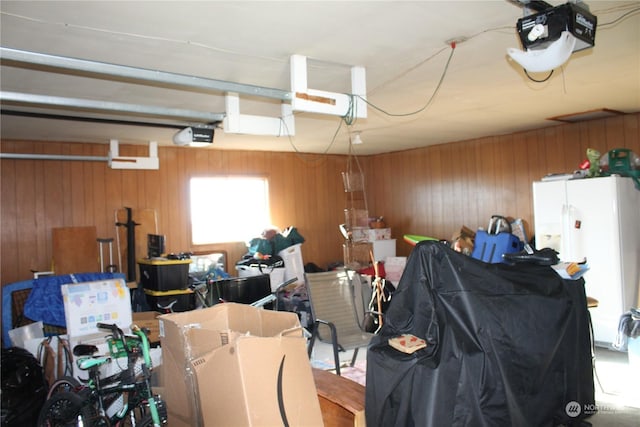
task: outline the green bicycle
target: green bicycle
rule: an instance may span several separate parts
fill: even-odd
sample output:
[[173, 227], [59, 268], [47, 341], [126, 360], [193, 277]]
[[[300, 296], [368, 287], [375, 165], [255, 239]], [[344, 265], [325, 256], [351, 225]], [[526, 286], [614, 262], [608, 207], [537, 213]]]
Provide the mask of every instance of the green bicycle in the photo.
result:
[[[88, 372], [88, 380], [78, 380], [72, 377], [63, 377], [55, 381], [50, 387], [47, 400], [40, 413], [38, 426], [51, 427], [57, 426], [108, 427], [140, 426], [145, 427], [160, 427], [167, 422], [167, 411], [163, 400], [152, 392], [150, 382], [152, 365], [148, 340], [144, 331], [133, 324], [132, 328], [133, 336], [125, 335], [117, 325], [98, 323], [97, 328], [112, 331], [107, 340], [111, 356], [97, 356], [97, 346], [80, 344], [74, 347], [73, 352], [78, 358], [76, 362], [79, 368]], [[123, 357], [127, 357], [127, 366], [115, 374], [103, 377], [100, 368], [105, 365], [112, 362], [112, 357], [116, 359]]]

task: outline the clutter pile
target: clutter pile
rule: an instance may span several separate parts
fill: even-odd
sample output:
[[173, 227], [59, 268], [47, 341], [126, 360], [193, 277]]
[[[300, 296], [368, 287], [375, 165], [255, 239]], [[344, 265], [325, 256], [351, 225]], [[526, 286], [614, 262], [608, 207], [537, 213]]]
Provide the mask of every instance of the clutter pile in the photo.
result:
[[295, 278], [295, 283], [304, 284], [304, 266], [302, 258], [301, 247], [305, 240], [296, 227], [291, 226], [282, 231], [273, 226], [263, 231], [261, 236], [251, 240], [248, 245], [248, 252], [236, 264], [236, 269], [240, 277], [248, 277], [266, 274], [270, 275], [272, 290], [275, 291], [280, 284]]

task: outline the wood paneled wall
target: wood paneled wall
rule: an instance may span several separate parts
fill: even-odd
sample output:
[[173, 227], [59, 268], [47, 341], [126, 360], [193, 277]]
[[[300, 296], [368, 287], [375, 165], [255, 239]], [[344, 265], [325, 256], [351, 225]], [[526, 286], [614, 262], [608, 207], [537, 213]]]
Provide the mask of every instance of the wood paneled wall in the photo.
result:
[[[51, 229], [57, 227], [96, 225], [98, 237], [115, 237], [114, 211], [123, 207], [157, 209], [160, 232], [167, 235], [167, 250], [173, 252], [196, 250], [227, 250], [230, 267], [247, 251], [243, 242], [193, 248], [190, 243], [188, 189], [190, 177], [212, 174], [247, 174], [267, 176], [270, 181], [272, 220], [279, 227], [296, 226], [307, 240], [302, 247], [304, 260], [325, 267], [330, 262], [342, 260], [342, 241], [337, 226], [344, 222], [345, 195], [341, 175], [348, 165], [346, 156], [303, 155], [292, 153], [207, 150], [178, 147], [159, 147], [160, 171], [126, 171], [109, 169], [106, 162], [1, 159], [0, 164], [1, 191], [0, 196], [0, 282], [4, 284], [32, 277], [31, 270], [49, 270], [51, 263]], [[402, 234], [420, 234], [449, 239], [463, 224], [473, 229], [486, 225], [490, 216], [497, 213], [524, 219], [531, 235], [532, 213], [531, 183], [548, 173], [573, 171], [584, 158], [588, 146], [605, 152], [613, 148], [629, 148], [640, 155], [640, 113], [614, 118], [560, 126], [502, 136], [489, 137], [407, 151], [364, 157], [360, 159], [365, 175], [370, 215], [383, 216], [397, 239], [398, 255], [408, 255], [411, 247], [401, 240]], [[1, 152], [106, 156], [109, 146], [94, 144], [2, 141]], [[147, 156], [147, 146], [123, 146], [119, 148], [122, 156]], [[220, 209], [234, 209], [221, 202]]]
[[[613, 118], [557, 126], [503, 136], [488, 137], [460, 142], [374, 156], [365, 162], [370, 215], [384, 216], [394, 236], [401, 238], [404, 234], [416, 234], [449, 239], [464, 225], [472, 229], [487, 226], [491, 215], [500, 214], [524, 220], [529, 238], [533, 232], [532, 183], [549, 173], [575, 171], [586, 156], [586, 148], [593, 147], [604, 153], [615, 148], [629, 148], [640, 155], [640, 114], [630, 114]], [[412, 248], [401, 240], [397, 246], [398, 255], [407, 255]]]
[[[325, 156], [288, 153], [208, 150], [179, 147], [159, 147], [160, 170], [154, 171], [112, 170], [103, 162], [47, 160], [22, 160], [4, 159], [0, 160], [1, 184], [1, 280], [2, 284], [32, 278], [31, 270], [45, 271], [50, 269], [52, 256], [51, 228], [96, 225], [98, 237], [116, 237], [114, 211], [123, 207], [158, 210], [159, 233], [166, 234], [168, 252], [227, 250], [229, 269], [248, 251], [244, 242], [194, 247], [190, 243], [189, 198], [189, 181], [191, 177], [218, 174], [248, 174], [268, 177], [270, 182], [270, 202], [273, 224], [283, 228], [294, 224], [306, 240], [302, 247], [304, 261], [326, 266], [329, 262], [342, 261], [342, 239], [337, 225], [344, 222], [344, 194], [341, 172], [346, 166], [346, 158], [342, 156]], [[2, 152], [96, 156], [107, 156], [107, 145], [68, 143], [2, 142]], [[148, 156], [147, 146], [120, 146], [121, 156]], [[219, 209], [235, 209], [220, 199]], [[213, 188], [210, 198], [216, 198]]]

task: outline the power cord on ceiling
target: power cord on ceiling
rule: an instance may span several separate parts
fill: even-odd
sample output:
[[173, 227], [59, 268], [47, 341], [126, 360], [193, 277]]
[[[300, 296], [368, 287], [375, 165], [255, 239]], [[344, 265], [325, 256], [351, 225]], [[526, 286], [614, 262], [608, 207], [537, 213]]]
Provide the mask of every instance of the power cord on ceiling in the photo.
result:
[[[188, 45], [228, 54], [247, 56], [252, 56], [190, 40], [173, 39], [157, 36], [152, 36], [128, 32], [122, 32], [61, 22], [54, 22], [12, 13], [0, 11], [0, 14], [30, 21], [86, 30], [140, 38], [157, 40]], [[349, 126], [355, 124], [357, 116], [355, 109], [357, 105], [354, 98], [357, 96], [373, 108], [389, 116], [398, 117], [409, 116], [418, 114], [425, 110], [433, 101], [441, 86], [448, 71], [449, 65], [456, 47], [454, 41], [451, 45], [451, 51], [440, 79], [433, 93], [424, 106], [412, 112], [406, 113], [390, 113], [358, 95], [350, 95], [350, 103], [347, 113], [342, 117], [336, 130], [329, 144], [322, 154], [327, 154], [335, 142], [343, 122]], [[443, 52], [447, 48], [442, 49], [390, 80], [369, 91], [369, 95], [392, 81], [395, 81], [424, 64]], [[598, 28], [605, 29], [615, 25], [623, 20], [640, 12], [640, 8], [635, 7], [612, 21], [600, 24]], [[463, 39], [469, 40], [488, 32], [507, 30], [512, 30], [514, 26], [502, 26], [483, 30]], [[296, 153], [302, 154], [298, 149], [287, 129], [286, 133], [290, 143]], [[627, 8], [623, 6], [615, 9], [603, 9], [599, 13], [609, 13]], [[525, 71], [529, 79], [535, 82], [545, 82], [552, 76], [553, 70], [544, 80], [536, 80], [530, 77]], [[252, 55], [255, 57], [273, 61], [282, 62], [279, 58], [266, 57]], [[282, 125], [286, 130], [286, 124], [281, 117]]]
[[[361, 99], [371, 107], [389, 116], [396, 117], [401, 117], [415, 115], [420, 113], [426, 109], [432, 103], [442, 84], [446, 75], [456, 47], [456, 43], [452, 41], [450, 45], [451, 50], [440, 79], [433, 93], [424, 106], [412, 112], [406, 113], [391, 113], [381, 108], [369, 101], [358, 95], [349, 94], [350, 98], [349, 105], [347, 112], [341, 119], [330, 143], [322, 154], [327, 154], [330, 149], [334, 144], [343, 122], [350, 127], [354, 125], [357, 119], [357, 115], [355, 98], [357, 97]], [[443, 48], [438, 51], [424, 60], [408, 69], [393, 79], [382, 84], [370, 91], [369, 95], [389, 83], [395, 81], [429, 61], [447, 49]], [[483, 30], [464, 38], [464, 42], [489, 32], [496, 32], [506, 30], [513, 30], [513, 26], [500, 26]], [[601, 28], [615, 25], [624, 19], [640, 12], [640, 8], [634, 8], [610, 22], [598, 25]], [[553, 69], [545, 79], [538, 80], [531, 77], [525, 69], [525, 73], [530, 80], [537, 83], [542, 83], [548, 81], [554, 73]], [[352, 155], [353, 145], [349, 131], [349, 155]], [[289, 136], [290, 143], [296, 152], [301, 154], [293, 142], [291, 137]], [[562, 68], [563, 85], [566, 93], [566, 83], [564, 80], [564, 68]], [[286, 123], [282, 124], [286, 127]]]
[[[286, 124], [284, 117], [280, 117], [281, 125], [285, 130], [290, 144], [294, 151], [302, 161], [309, 163], [315, 163], [326, 160], [322, 157], [317, 159], [310, 160], [304, 157], [307, 153], [301, 152], [295, 144], [294, 138], [291, 135]], [[330, 142], [323, 152], [319, 154], [324, 157], [329, 151], [336, 141], [344, 120], [341, 118]]]
[[607, 22], [598, 24], [598, 28], [601, 29], [605, 28], [605, 29], [611, 26], [613, 26], [620, 22], [626, 18], [637, 14], [640, 13], [640, 7], [631, 10], [616, 18], [612, 21]]
[[528, 79], [536, 83], [542, 83], [547, 81], [550, 79], [554, 72], [554, 70], [551, 70], [547, 76], [547, 77], [544, 78], [539, 80], [533, 78], [525, 68], [524, 71], [524, 72]]
[[449, 66], [454, 52], [456, 48], [456, 43], [452, 42], [450, 45], [451, 49], [450, 54], [445, 65], [444, 69], [438, 82], [432, 94], [425, 104], [420, 108], [414, 111], [406, 113], [392, 113], [381, 108], [361, 96], [357, 95], [359, 99], [363, 100], [366, 104], [379, 111], [386, 115], [394, 117], [403, 117], [415, 115], [420, 113], [424, 111], [433, 101], [441, 86], [448, 71]]
[[357, 104], [355, 100], [356, 95], [350, 94], [346, 94], [349, 98], [349, 105], [347, 111], [345, 115], [341, 117], [347, 126], [351, 126], [356, 123], [357, 117]]

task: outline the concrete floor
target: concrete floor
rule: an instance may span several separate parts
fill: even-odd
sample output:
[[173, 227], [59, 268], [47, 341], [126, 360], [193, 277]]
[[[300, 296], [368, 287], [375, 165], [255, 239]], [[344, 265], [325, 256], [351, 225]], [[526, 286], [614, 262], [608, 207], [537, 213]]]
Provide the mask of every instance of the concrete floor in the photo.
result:
[[604, 349], [596, 346], [595, 380], [596, 402], [598, 409], [598, 413], [589, 419], [593, 426], [632, 427], [640, 427], [640, 366], [630, 365], [627, 353]]

